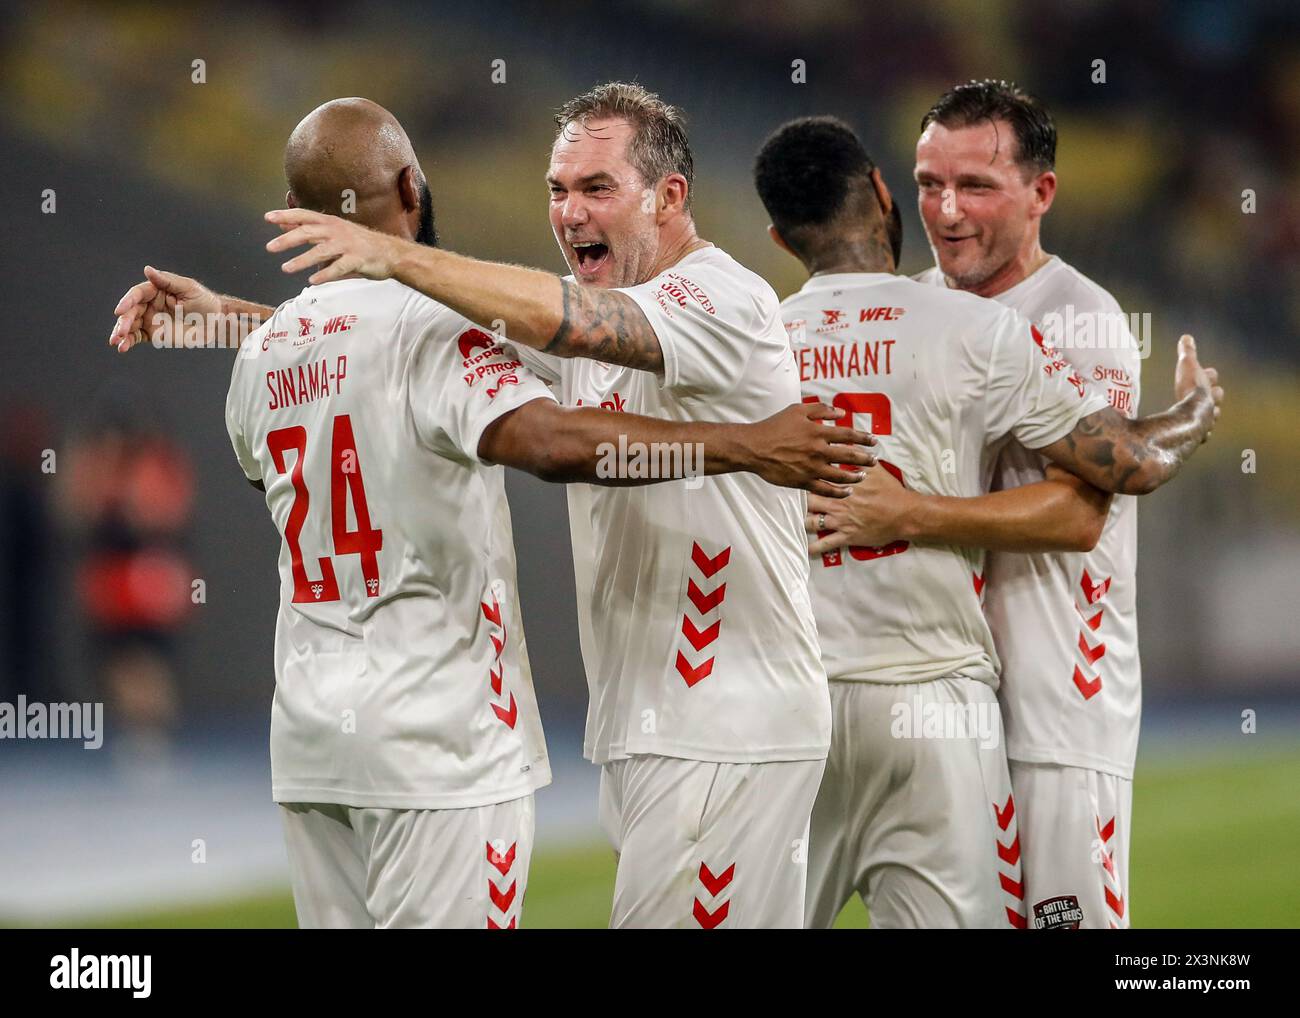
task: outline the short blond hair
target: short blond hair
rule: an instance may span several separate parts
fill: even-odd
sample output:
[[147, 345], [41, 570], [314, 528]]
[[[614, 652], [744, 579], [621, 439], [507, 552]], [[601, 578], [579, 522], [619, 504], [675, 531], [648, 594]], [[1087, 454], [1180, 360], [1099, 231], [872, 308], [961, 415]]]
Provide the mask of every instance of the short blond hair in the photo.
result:
[[671, 173], [679, 173], [685, 177], [688, 185], [685, 208], [689, 210], [693, 189], [693, 158], [685, 126], [685, 116], [679, 108], [665, 102], [656, 94], [635, 83], [606, 82], [566, 102], [554, 116], [559, 134], [571, 124], [581, 125], [596, 119], [624, 119], [634, 127], [634, 134], [629, 144], [627, 156], [647, 185], [653, 185]]

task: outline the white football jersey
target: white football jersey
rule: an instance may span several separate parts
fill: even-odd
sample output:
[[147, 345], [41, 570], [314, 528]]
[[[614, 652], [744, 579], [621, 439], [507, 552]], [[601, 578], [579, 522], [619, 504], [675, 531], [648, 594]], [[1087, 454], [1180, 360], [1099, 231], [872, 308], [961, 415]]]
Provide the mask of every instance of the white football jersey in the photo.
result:
[[[939, 291], [907, 278], [881, 272], [815, 275], [781, 307], [792, 340], [804, 395], [849, 411], [838, 423], [870, 430], [877, 438], [880, 465], [916, 491], [945, 496], [975, 496], [987, 492], [996, 455], [1011, 435], [1030, 447], [1044, 447], [1069, 432], [1080, 419], [1105, 404], [1069, 372], [1057, 368], [1023, 317], [993, 302], [955, 291]], [[850, 547], [822, 555], [812, 563], [812, 591], [825, 664], [830, 679], [917, 683], [956, 674], [998, 686], [998, 658], [981, 606], [984, 552], [974, 549], [900, 541], [883, 547]]]
[[320, 802], [362, 807], [437, 809], [481, 806], [520, 797], [549, 782], [550, 775], [524, 642], [516, 589], [514, 550], [502, 468], [478, 459], [478, 442], [488, 423], [531, 400], [551, 397], [548, 388], [483, 331], [445, 307], [395, 281], [343, 280], [307, 288], [244, 341], [233, 371], [226, 413], [232, 445], [248, 479], [264, 482], [268, 509], [282, 538], [271, 735], [272, 791], [277, 802]]
[[[830, 742], [829, 696], [807, 589], [808, 564], [802, 523], [807, 499], [799, 490], [773, 487], [752, 473], [739, 473], [635, 487], [568, 486], [581, 641], [590, 694], [584, 753], [598, 764], [640, 753], [719, 762], [752, 762], [825, 758]], [[799, 401], [798, 381], [775, 294], [766, 282], [711, 245], [692, 253], [652, 280], [624, 290], [643, 310], [664, 349], [665, 376], [585, 359], [560, 359], [521, 348], [519, 356], [557, 384], [562, 403], [645, 414], [677, 421], [755, 422]]]
[[[1003, 664], [1002, 702], [1009, 758], [1027, 763], [1051, 763], [1100, 770], [1131, 779], [1137, 750], [1141, 700], [1136, 611], [1137, 497], [1120, 495], [1115, 496], [1099, 543], [1091, 553], [990, 553], [985, 608]], [[1109, 293], [1054, 255], [1039, 270], [994, 299], [1025, 314], [1094, 391], [1130, 418], [1138, 415], [1141, 354], [1127, 318]], [[994, 488], [1009, 488], [1043, 480], [1046, 459], [1019, 443], [1010, 443], [997, 461]], [[944, 286], [942, 276], [933, 268], [917, 278]]]

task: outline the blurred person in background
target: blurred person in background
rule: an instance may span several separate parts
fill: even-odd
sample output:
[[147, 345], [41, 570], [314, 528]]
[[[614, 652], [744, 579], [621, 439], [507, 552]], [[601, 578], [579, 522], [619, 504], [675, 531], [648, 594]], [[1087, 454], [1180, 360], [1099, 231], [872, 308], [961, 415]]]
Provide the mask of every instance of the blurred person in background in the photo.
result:
[[190, 531], [194, 490], [189, 454], [172, 440], [159, 423], [140, 412], [138, 394], [112, 389], [104, 393], [85, 432], [69, 445], [66, 470], [60, 470], [62, 507], [76, 542], [75, 596], [86, 626], [99, 695], [106, 701], [106, 716], [131, 748], [147, 751], [164, 747], [179, 710], [175, 673], [179, 633], [190, 612], [194, 569], [186, 547]]

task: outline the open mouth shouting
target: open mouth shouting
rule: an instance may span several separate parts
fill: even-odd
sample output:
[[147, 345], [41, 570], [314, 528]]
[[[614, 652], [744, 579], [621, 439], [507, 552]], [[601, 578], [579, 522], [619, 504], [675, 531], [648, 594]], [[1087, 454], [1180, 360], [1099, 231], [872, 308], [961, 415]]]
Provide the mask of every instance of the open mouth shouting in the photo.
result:
[[573, 252], [573, 258], [572, 262], [576, 267], [576, 273], [581, 280], [592, 280], [598, 275], [602, 267], [610, 260], [610, 247], [603, 242], [582, 240], [572, 242], [569, 245]]

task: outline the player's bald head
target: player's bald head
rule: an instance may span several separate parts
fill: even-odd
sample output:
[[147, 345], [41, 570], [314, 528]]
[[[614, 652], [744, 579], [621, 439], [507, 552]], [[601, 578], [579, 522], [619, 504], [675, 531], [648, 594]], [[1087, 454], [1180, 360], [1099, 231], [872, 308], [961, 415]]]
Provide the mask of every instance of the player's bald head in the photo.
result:
[[[391, 232], [396, 212], [410, 209], [410, 195], [403, 192], [413, 190], [418, 203], [428, 190], [408, 135], [391, 112], [371, 100], [355, 97], [332, 100], [316, 108], [297, 125], [286, 144], [284, 166], [292, 205], [332, 214], [345, 214], [366, 226]], [[343, 205], [348, 191], [355, 195], [355, 210]]]

